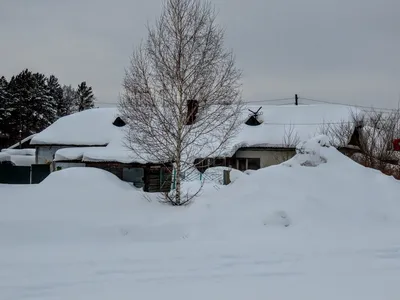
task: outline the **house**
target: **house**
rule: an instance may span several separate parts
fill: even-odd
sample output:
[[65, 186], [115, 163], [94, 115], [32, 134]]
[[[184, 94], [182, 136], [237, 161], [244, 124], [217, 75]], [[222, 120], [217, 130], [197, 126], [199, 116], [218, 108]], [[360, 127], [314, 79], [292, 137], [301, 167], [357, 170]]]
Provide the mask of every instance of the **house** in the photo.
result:
[[[119, 116], [116, 108], [98, 108], [77, 113], [61, 118], [46, 129], [33, 137], [30, 144], [36, 146], [36, 164], [51, 164], [53, 170], [79, 166], [94, 167], [110, 171], [123, 180], [132, 182], [136, 187], [143, 187], [145, 191], [170, 191], [172, 163], [155, 162], [149, 163], [141, 157], [135, 156], [133, 152], [124, 147], [125, 123]], [[237, 135], [222, 149], [213, 157], [204, 157], [192, 158], [198, 170], [203, 171], [212, 166], [229, 166], [240, 170], [257, 169], [277, 164], [289, 159], [294, 155], [297, 144], [321, 133], [326, 126], [338, 126], [345, 123], [351, 127], [352, 132], [345, 144], [339, 145], [338, 149], [348, 155], [357, 152], [356, 133], [356, 127], [352, 118], [356, 108], [338, 105], [319, 104], [313, 105], [247, 106], [240, 117], [242, 121]]]
[[356, 108], [339, 105], [320, 104], [318, 105], [283, 105], [247, 106], [243, 113], [242, 119], [243, 121], [238, 133], [226, 147], [216, 157], [207, 157], [197, 158], [195, 162], [197, 169], [202, 172], [208, 168], [214, 166], [227, 166], [244, 171], [250, 169], [254, 170], [265, 167], [278, 164], [290, 158], [295, 155], [296, 147], [299, 142], [307, 140], [313, 136], [321, 134], [328, 125], [330, 128], [344, 124], [348, 124], [353, 132], [344, 144], [338, 145], [338, 149], [346, 155], [350, 155], [358, 151], [356, 143], [356, 139], [353, 135], [357, 133], [355, 124], [353, 124], [353, 117], [354, 113], [359, 113]]
[[36, 149], [36, 164], [52, 164], [52, 172], [71, 167], [93, 167], [107, 170], [123, 180], [131, 183], [147, 192], [169, 192], [171, 185], [172, 162], [155, 162], [149, 163], [128, 150], [124, 145], [124, 122], [118, 115], [117, 108], [97, 108], [76, 113], [59, 119], [43, 131], [37, 134], [32, 138], [31, 143]]

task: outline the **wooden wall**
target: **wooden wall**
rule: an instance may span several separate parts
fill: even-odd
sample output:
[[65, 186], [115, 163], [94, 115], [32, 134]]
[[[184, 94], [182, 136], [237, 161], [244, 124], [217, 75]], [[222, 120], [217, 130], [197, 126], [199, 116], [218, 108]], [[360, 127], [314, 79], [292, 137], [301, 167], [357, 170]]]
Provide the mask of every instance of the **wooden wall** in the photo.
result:
[[142, 164], [123, 164], [116, 162], [86, 162], [86, 167], [93, 167], [101, 169], [108, 171], [112, 173], [122, 180], [123, 180], [123, 168], [144, 168], [144, 191], [149, 192], [169, 192], [171, 188], [172, 178], [172, 165]]

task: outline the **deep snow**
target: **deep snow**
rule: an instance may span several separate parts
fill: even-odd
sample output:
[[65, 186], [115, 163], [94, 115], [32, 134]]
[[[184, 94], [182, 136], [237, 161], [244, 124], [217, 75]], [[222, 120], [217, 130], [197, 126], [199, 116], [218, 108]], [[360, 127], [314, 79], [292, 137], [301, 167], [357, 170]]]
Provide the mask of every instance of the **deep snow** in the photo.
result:
[[235, 181], [229, 186], [216, 186], [215, 182], [206, 182], [204, 191], [192, 205], [180, 208], [159, 204], [156, 194], [144, 198], [143, 193], [102, 170], [73, 168], [53, 173], [41, 185], [23, 186], [0, 185], [0, 299], [203, 299], [361, 299], [398, 299], [400, 271], [400, 182], [377, 171], [365, 168], [351, 161], [328, 144], [325, 137], [320, 136], [298, 146], [298, 155], [284, 164], [241, 175], [235, 174]]

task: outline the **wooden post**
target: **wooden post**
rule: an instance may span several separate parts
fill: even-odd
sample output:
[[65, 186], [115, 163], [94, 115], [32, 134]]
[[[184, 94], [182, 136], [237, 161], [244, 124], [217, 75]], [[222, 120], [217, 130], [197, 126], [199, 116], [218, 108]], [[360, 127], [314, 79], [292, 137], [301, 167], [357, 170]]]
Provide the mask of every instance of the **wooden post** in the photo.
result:
[[297, 107], [298, 103], [298, 96], [299, 95], [295, 94], [295, 104]]
[[175, 190], [176, 188], [176, 170], [174, 167], [173, 174], [173, 188], [171, 189]]
[[230, 171], [228, 170], [224, 170], [223, 173], [223, 184], [226, 185], [230, 184], [231, 183], [230, 178]]

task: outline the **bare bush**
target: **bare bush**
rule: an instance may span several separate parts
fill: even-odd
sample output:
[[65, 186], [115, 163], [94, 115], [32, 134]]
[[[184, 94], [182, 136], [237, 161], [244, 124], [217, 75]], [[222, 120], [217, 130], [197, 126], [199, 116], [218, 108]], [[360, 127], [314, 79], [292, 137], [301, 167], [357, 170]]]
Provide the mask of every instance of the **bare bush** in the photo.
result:
[[349, 144], [355, 147], [357, 153], [350, 156], [357, 162], [365, 166], [377, 169], [387, 174], [391, 174], [399, 169], [394, 165], [397, 165], [399, 160], [399, 153], [394, 150], [393, 141], [400, 137], [400, 110], [395, 110], [388, 112], [379, 112], [371, 109], [371, 111], [357, 114], [353, 113], [351, 120], [337, 124], [326, 124], [320, 131], [330, 137], [332, 144], [337, 147], [347, 147]]
[[181, 197], [181, 176], [184, 172], [193, 168], [194, 158], [217, 156], [233, 137], [240, 123], [240, 114], [242, 110], [240, 72], [235, 66], [235, 60], [233, 54], [223, 48], [224, 32], [216, 23], [216, 13], [209, 2], [197, 0], [166, 0], [161, 16], [153, 27], [148, 29], [148, 39], [133, 52], [130, 65], [127, 69], [123, 85], [124, 91], [121, 97], [119, 108], [129, 130], [126, 140], [127, 147], [144, 161], [174, 162], [176, 185], [175, 190], [166, 198], [172, 205], [183, 205], [194, 197]]
[[285, 124], [284, 129], [284, 135], [282, 139], [282, 147], [288, 150], [284, 151], [280, 151], [278, 155], [278, 153], [274, 155], [274, 159], [278, 165], [279, 164], [282, 163], [290, 159], [296, 154], [295, 150], [297, 146], [300, 142], [300, 138], [297, 132], [295, 132], [295, 128], [293, 125], [289, 125], [287, 128]]

